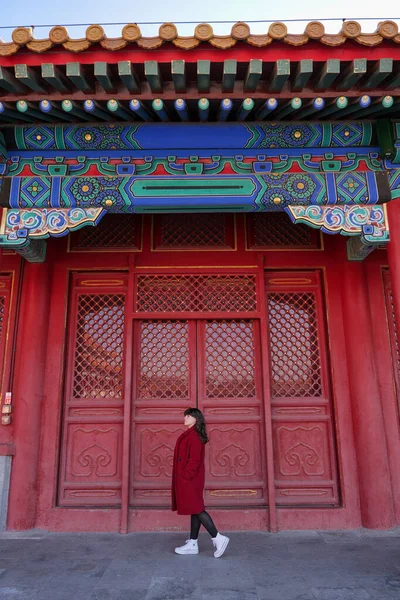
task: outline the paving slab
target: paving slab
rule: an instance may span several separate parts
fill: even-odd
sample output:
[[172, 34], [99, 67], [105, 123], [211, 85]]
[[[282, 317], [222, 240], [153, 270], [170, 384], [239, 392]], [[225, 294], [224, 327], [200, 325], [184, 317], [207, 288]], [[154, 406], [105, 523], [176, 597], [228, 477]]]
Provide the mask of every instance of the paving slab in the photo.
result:
[[386, 532], [355, 531], [301, 532], [282, 532], [275, 534], [264, 532], [229, 532], [231, 541], [225, 554], [219, 559], [213, 558], [213, 549], [209, 536], [203, 532], [199, 539], [199, 555], [177, 556], [173, 549], [185, 542], [185, 536], [179, 533], [86, 534], [82, 533], [55, 534], [41, 531], [0, 533], [0, 600], [400, 600], [400, 528]]

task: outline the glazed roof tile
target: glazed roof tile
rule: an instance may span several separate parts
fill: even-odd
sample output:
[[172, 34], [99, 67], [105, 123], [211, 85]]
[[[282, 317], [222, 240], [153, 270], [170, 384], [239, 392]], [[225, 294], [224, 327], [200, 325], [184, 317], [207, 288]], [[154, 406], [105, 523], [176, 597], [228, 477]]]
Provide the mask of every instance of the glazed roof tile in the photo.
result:
[[144, 38], [138, 25], [134, 23], [124, 25], [119, 38], [108, 38], [102, 26], [95, 24], [88, 27], [84, 38], [76, 39], [70, 38], [67, 29], [62, 26], [56, 26], [51, 29], [48, 38], [35, 39], [31, 28], [21, 27], [14, 29], [11, 42], [0, 41], [0, 56], [12, 56], [25, 47], [34, 53], [43, 53], [57, 46], [77, 54], [97, 44], [109, 51], [121, 50], [131, 43], [143, 49], [150, 50], [160, 48], [163, 44], [171, 43], [180, 49], [191, 50], [204, 43], [223, 50], [231, 48], [240, 42], [260, 48], [276, 42], [282, 42], [292, 46], [301, 46], [311, 41], [332, 47], [340, 46], [350, 41], [369, 47], [375, 47], [385, 40], [391, 40], [396, 44], [400, 44], [399, 26], [393, 21], [386, 20], [379, 23], [375, 32], [363, 33], [359, 21], [344, 21], [340, 31], [336, 34], [326, 34], [323, 23], [316, 21], [308, 22], [303, 34], [290, 34], [284, 22], [273, 22], [264, 34], [252, 34], [249, 25], [243, 22], [238, 22], [233, 26], [229, 35], [215, 35], [211, 24], [203, 23], [196, 25], [192, 36], [180, 36], [174, 23], [165, 23], [160, 26], [158, 36]]

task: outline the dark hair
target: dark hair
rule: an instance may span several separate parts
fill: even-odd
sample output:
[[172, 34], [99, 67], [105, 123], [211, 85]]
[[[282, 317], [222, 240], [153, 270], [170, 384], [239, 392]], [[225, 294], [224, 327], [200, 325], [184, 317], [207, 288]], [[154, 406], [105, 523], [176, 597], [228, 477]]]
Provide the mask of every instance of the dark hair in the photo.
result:
[[205, 445], [209, 440], [206, 429], [205, 419], [202, 412], [196, 408], [189, 408], [184, 411], [184, 416], [189, 415], [196, 419], [196, 423], [195, 423], [194, 427], [200, 438]]

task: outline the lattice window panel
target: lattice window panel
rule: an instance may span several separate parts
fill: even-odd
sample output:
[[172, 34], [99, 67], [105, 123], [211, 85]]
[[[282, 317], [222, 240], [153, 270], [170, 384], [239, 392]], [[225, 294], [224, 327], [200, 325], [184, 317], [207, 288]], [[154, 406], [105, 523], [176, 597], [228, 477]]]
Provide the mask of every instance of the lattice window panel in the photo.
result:
[[206, 326], [206, 356], [205, 360], [206, 388], [206, 397], [211, 398], [244, 398], [255, 397], [256, 393], [255, 386], [255, 367], [253, 325], [251, 321], [241, 320], [225, 321], [207, 321]]
[[272, 390], [273, 397], [320, 397], [322, 393], [322, 378], [315, 297], [313, 293], [270, 293], [268, 297], [268, 304], [270, 335]]
[[232, 245], [232, 240], [228, 239], [227, 220], [232, 218], [226, 215], [214, 213], [216, 214], [170, 214], [160, 215], [155, 218], [155, 237], [156, 247], [166, 249], [183, 248], [225, 248]]
[[122, 396], [123, 356], [124, 311], [124, 294], [83, 294], [79, 296], [77, 312], [77, 321], [73, 377], [73, 398], [78, 399], [114, 398], [119, 400]]
[[303, 248], [314, 249], [319, 248], [319, 235], [317, 231], [303, 224], [293, 224], [287, 214], [283, 212], [278, 212], [274, 213], [261, 213], [248, 216], [248, 230], [250, 243], [250, 247], [255, 248]]
[[140, 247], [140, 217], [133, 215], [114, 214], [112, 215], [106, 215], [97, 226], [86, 226], [76, 232], [71, 234], [70, 239], [71, 243], [70, 246], [71, 250], [83, 250], [87, 251], [102, 250], [138, 250]]
[[256, 284], [254, 275], [218, 275], [214, 276], [202, 275], [143, 275], [138, 277], [137, 296], [137, 312], [144, 312], [239, 312], [256, 311]]
[[143, 321], [140, 325], [140, 340], [141, 344], [140, 357], [140, 369], [138, 379], [138, 399], [143, 400], [180, 398], [188, 399], [189, 393], [189, 330], [187, 321], [170, 321]]

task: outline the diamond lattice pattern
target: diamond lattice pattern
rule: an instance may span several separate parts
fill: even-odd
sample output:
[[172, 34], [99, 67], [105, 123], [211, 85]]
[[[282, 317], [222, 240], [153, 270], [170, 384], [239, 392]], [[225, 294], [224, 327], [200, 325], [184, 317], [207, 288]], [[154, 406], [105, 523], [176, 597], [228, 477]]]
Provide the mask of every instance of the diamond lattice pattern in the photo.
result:
[[316, 247], [315, 240], [315, 232], [308, 226], [301, 224], [294, 225], [286, 213], [280, 212], [275, 213], [260, 213], [253, 216], [252, 226], [253, 232], [253, 247], [268, 247], [272, 248], [283, 247]]
[[256, 310], [256, 297], [255, 276], [249, 275], [220, 275], [216, 276], [200, 275], [196, 276], [178, 275], [144, 275], [138, 277], [138, 291], [137, 312], [144, 312], [226, 312], [244, 312]]
[[115, 214], [105, 216], [97, 226], [87, 226], [75, 233], [71, 234], [71, 248], [74, 250], [87, 250], [103, 248], [104, 249], [137, 249], [138, 245], [137, 241], [138, 235], [138, 224], [136, 215], [125, 215]]
[[254, 351], [253, 330], [253, 321], [240, 320], [230, 321], [207, 321], [206, 326], [206, 362], [205, 366], [206, 376], [206, 397], [211, 398], [250, 398], [255, 397]]
[[143, 400], [179, 398], [188, 398], [189, 392], [189, 356], [188, 321], [170, 321], [145, 321], [141, 322], [140, 338], [141, 336], [140, 369], [138, 380], [138, 399]]
[[113, 398], [118, 399], [122, 397], [123, 336], [124, 328], [124, 295], [87, 294], [79, 296], [78, 307], [76, 341], [74, 365], [73, 398]]
[[161, 220], [161, 247], [166, 248], [224, 247], [227, 245], [226, 234], [226, 217], [222, 214], [167, 214], [159, 217]]
[[274, 293], [269, 295], [268, 302], [270, 333], [272, 388], [273, 397], [320, 397], [322, 393], [322, 383], [315, 297], [313, 293]]

